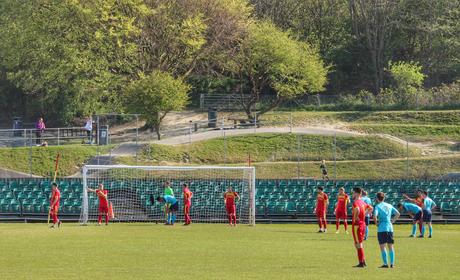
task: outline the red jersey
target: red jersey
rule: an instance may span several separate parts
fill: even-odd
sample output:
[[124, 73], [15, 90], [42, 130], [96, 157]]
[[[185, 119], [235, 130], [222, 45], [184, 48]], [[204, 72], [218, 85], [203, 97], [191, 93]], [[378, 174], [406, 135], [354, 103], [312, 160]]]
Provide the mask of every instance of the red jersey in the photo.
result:
[[324, 193], [317, 194], [316, 211], [325, 211], [326, 207], [326, 203], [328, 202], [328, 198], [327, 194], [323, 192]]
[[191, 199], [193, 196], [193, 192], [192, 192], [187, 188], [186, 187], [183, 191], [184, 206], [185, 204], [190, 205], [191, 203]]
[[99, 206], [108, 207], [108, 198], [107, 200], [108, 191], [106, 190], [102, 190], [102, 191], [98, 189], [97, 191], [96, 189], [96, 195], [98, 196], [99, 200]]
[[355, 208], [358, 209], [358, 217], [356, 221], [353, 213], [353, 224], [359, 225], [357, 224], [365, 223], [365, 219], [366, 211], [372, 207], [370, 206], [360, 199], [358, 199], [353, 202], [353, 212]]
[[337, 204], [336, 211], [345, 211], [345, 213], [347, 209], [347, 205], [349, 200], [349, 196], [345, 193], [343, 195], [339, 194], [337, 197]]
[[51, 199], [50, 201], [50, 205], [52, 205], [56, 200], [56, 206], [59, 206], [61, 195], [59, 189], [56, 188], [56, 189], [52, 191]]
[[227, 206], [230, 205], [234, 205], [235, 203], [235, 199], [238, 195], [237, 192], [231, 191], [232, 192], [227, 191], [224, 195], [224, 198]]

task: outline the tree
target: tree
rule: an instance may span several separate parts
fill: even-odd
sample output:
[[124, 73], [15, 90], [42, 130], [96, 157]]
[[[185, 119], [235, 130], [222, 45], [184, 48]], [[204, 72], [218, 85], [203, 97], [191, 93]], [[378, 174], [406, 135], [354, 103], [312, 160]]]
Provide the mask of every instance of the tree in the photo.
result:
[[341, 0], [251, 0], [255, 7], [255, 13], [258, 18], [270, 20], [277, 26], [284, 30], [288, 30], [300, 40], [308, 42], [311, 45], [317, 47], [321, 56], [327, 65], [331, 65], [328, 75], [328, 83], [327, 88], [328, 92], [336, 94], [346, 90], [360, 86], [349, 82], [354, 80], [362, 82], [363, 78], [357, 70], [355, 69], [362, 65], [359, 61], [360, 57], [353, 54], [360, 51], [353, 51], [351, 26], [350, 25], [350, 16], [347, 1]]
[[427, 75], [424, 85], [430, 87], [439, 85], [442, 83], [451, 83], [460, 77], [460, 35], [460, 1], [442, 0], [433, 1], [429, 0], [403, 0], [397, 12], [397, 25], [394, 31], [391, 39], [393, 43], [391, 55], [393, 60], [401, 60], [406, 61], [413, 60], [418, 61], [423, 68]]
[[151, 0], [146, 2], [152, 12], [143, 20], [142, 32], [138, 44], [140, 48], [141, 60], [141, 70], [147, 72], [157, 69], [170, 73], [177, 77], [185, 77], [197, 73], [209, 73], [216, 70], [215, 67], [226, 62], [223, 58], [236, 51], [236, 47], [246, 30], [250, 17], [250, 8], [245, 0]]
[[[253, 23], [249, 29], [249, 33], [246, 39], [241, 43], [241, 51], [233, 60], [233, 64], [230, 70], [241, 82], [240, 92], [242, 105], [247, 115], [250, 119], [254, 118], [254, 106], [259, 103], [263, 92], [270, 92], [274, 93], [274, 99], [260, 108], [256, 113], [260, 115], [275, 108], [283, 101], [295, 98], [306, 93], [317, 92], [323, 90], [327, 80], [327, 69], [324, 65], [317, 51], [304, 42], [300, 42], [292, 38], [290, 34], [282, 31], [269, 22]], [[246, 88], [250, 94], [249, 98], [245, 98]]]
[[188, 101], [188, 92], [191, 87], [181, 80], [174, 78], [171, 74], [156, 70], [147, 75], [141, 74], [139, 79], [132, 82], [127, 88], [125, 92], [125, 103], [129, 111], [135, 113], [140, 113], [146, 121], [146, 127], [154, 129], [159, 141], [161, 137], [160, 131], [161, 123], [167, 113], [176, 110], [182, 110], [186, 105]]
[[23, 1], [0, 1], [0, 16], [0, 61], [6, 74], [7, 79], [24, 93], [29, 98], [40, 104], [40, 112], [50, 118], [58, 119], [62, 122], [70, 122], [75, 115], [83, 115], [98, 111], [106, 111], [121, 107], [117, 93], [133, 73], [136, 63], [137, 47], [133, 39], [139, 32], [136, 18], [141, 18], [146, 11], [142, 0], [72, 1], [51, 0]]
[[422, 72], [422, 67], [418, 63], [412, 62], [396, 62], [394, 63], [390, 62], [388, 69], [390, 73], [396, 84], [396, 91], [401, 102], [402, 103], [408, 105], [412, 103], [418, 104], [416, 99], [413, 103], [413, 98], [417, 99], [417, 90], [423, 83], [425, 76]]
[[362, 39], [367, 47], [372, 66], [373, 78], [373, 91], [376, 96], [379, 93], [383, 83], [383, 71], [386, 64], [386, 52], [389, 44], [388, 39], [389, 38], [394, 26], [394, 16], [398, 0], [381, 0], [377, 1], [361, 0], [349, 0], [349, 8], [352, 21], [353, 32], [357, 39]]

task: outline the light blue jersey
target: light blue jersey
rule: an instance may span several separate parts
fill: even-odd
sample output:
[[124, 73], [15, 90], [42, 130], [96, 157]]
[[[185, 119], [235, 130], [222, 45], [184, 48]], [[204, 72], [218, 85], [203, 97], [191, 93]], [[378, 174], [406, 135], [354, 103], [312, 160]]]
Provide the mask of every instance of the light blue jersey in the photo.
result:
[[378, 226], [378, 232], [393, 232], [393, 226], [391, 222], [391, 218], [395, 215], [397, 215], [400, 213], [393, 206], [385, 202], [381, 202], [376, 205], [374, 209], [374, 216], [377, 217], [379, 223]]
[[421, 211], [423, 210], [418, 206], [417, 205], [412, 203], [405, 202], [402, 204], [404, 208], [407, 212], [413, 213], [411, 214], [416, 214], [420, 212]]
[[173, 204], [177, 203], [177, 199], [173, 196], [169, 195], [166, 195], [162, 198], [164, 198], [165, 203], [172, 205], [175, 205]]
[[[361, 196], [361, 200], [367, 204], [371, 206], [372, 206], [372, 202], [370, 198], [367, 196], [363, 196], [362, 198]], [[365, 215], [368, 217], [372, 216], [370, 214], [370, 213]]]
[[424, 205], [423, 210], [431, 211], [432, 208], [436, 206], [436, 204], [431, 198], [427, 197], [424, 200]]

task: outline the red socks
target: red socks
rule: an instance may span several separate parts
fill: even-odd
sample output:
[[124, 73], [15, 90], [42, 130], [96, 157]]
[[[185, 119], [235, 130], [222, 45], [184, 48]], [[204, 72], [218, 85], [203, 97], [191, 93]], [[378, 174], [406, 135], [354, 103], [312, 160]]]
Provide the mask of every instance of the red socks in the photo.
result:
[[363, 248], [359, 248], [358, 250], [357, 248], [358, 258], [360, 263], [366, 262], [365, 261], [364, 251]]

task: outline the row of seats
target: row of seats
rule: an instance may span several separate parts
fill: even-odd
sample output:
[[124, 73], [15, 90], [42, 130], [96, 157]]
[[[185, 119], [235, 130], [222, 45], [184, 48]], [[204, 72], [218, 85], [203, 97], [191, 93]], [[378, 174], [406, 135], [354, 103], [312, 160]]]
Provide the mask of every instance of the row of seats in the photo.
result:
[[[402, 193], [407, 192], [411, 193], [417, 189], [422, 188], [428, 191], [439, 207], [441, 211], [449, 213], [451, 212], [460, 213], [460, 182], [454, 181], [402, 181], [398, 180], [390, 181], [345, 181], [329, 182], [310, 180], [256, 180], [256, 206], [257, 214], [264, 215], [303, 213], [312, 213], [315, 206], [317, 186], [323, 186], [330, 199], [329, 210], [331, 214], [335, 205], [338, 187], [344, 187], [347, 193], [351, 194], [353, 188], [358, 186], [363, 187], [368, 191], [371, 198], [375, 197], [376, 192], [383, 191], [387, 194], [387, 202], [397, 204], [402, 200]], [[37, 179], [28, 180], [0, 180], [0, 213], [47, 213], [51, 188], [51, 182]], [[242, 181], [214, 180], [196, 180], [189, 183], [191, 190], [195, 192], [193, 208], [197, 209], [211, 207], [222, 208], [222, 195], [227, 186], [231, 186], [237, 191], [245, 186]], [[141, 205], [147, 209], [159, 206], [150, 204], [150, 194], [157, 195], [161, 193], [164, 181], [123, 180], [125, 181], [107, 181], [102, 183], [113, 193], [117, 190], [128, 190], [133, 197], [139, 201]], [[73, 179], [58, 182], [62, 197], [61, 204], [61, 213], [78, 214], [81, 210], [81, 205], [83, 194], [82, 180]], [[94, 195], [89, 196], [89, 207], [95, 208], [98, 202]], [[173, 182], [175, 194], [181, 194], [180, 183]], [[98, 184], [89, 182], [91, 186]]]

